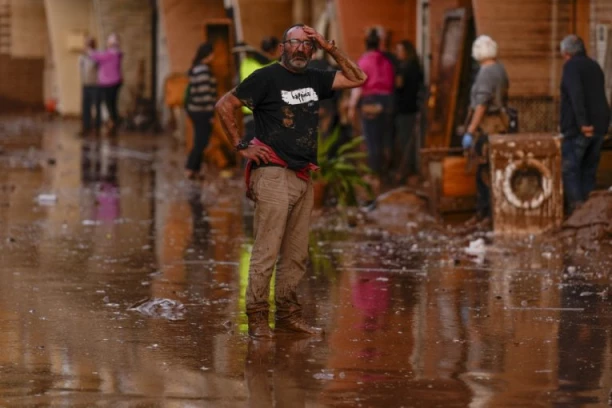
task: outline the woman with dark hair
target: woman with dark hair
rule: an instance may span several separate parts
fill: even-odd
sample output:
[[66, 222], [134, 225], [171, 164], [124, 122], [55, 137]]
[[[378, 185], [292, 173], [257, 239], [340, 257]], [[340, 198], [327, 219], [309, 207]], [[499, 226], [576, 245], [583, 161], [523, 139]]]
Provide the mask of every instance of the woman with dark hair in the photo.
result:
[[417, 152], [420, 144], [415, 130], [419, 111], [419, 93], [423, 85], [423, 74], [415, 47], [410, 41], [405, 40], [398, 43], [395, 50], [398, 63], [395, 81], [395, 137], [396, 141], [395, 156], [395, 162], [398, 166], [398, 171], [396, 175], [396, 182], [405, 183], [408, 175], [417, 173]]
[[213, 46], [209, 43], [203, 43], [198, 49], [192, 63], [192, 65], [188, 73], [189, 77], [188, 91], [185, 103], [187, 112], [193, 124], [194, 132], [194, 141], [193, 146], [186, 163], [186, 169], [185, 173], [187, 178], [192, 179], [198, 177], [201, 167], [203, 153], [209, 142], [211, 132], [214, 113], [214, 106], [216, 102], [217, 94], [217, 82], [212, 73], [208, 64], [213, 60]]
[[369, 166], [377, 176], [386, 176], [389, 169], [392, 146], [392, 96], [394, 89], [394, 68], [392, 63], [380, 50], [380, 39], [376, 28], [372, 28], [365, 39], [366, 51], [358, 61], [358, 65], [367, 74], [367, 80], [362, 87], [353, 89], [349, 106], [349, 117], [351, 121], [355, 114], [355, 110], [359, 105], [362, 124], [362, 131], [365, 138], [368, 152], [368, 162]]

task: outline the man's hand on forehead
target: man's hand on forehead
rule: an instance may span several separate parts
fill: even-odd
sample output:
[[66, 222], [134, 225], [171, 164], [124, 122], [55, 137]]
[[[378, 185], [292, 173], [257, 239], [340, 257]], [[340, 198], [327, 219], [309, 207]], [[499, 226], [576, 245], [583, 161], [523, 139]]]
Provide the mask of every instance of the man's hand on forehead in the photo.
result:
[[327, 51], [333, 47], [333, 42], [329, 42], [319, 33], [313, 28], [309, 26], [304, 26], [302, 28], [304, 32], [309, 38], [317, 43], [320, 47], [326, 51]]

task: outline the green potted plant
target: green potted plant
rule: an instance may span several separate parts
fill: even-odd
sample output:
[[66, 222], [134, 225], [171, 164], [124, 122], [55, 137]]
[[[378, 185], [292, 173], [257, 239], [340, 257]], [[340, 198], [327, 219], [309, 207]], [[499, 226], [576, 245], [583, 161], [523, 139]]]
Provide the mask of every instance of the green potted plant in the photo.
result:
[[330, 136], [324, 140], [319, 134], [318, 162], [320, 170], [314, 173], [313, 179], [314, 183], [315, 207], [322, 206], [327, 196], [332, 195], [336, 200], [338, 205], [342, 207], [358, 206], [358, 189], [363, 188], [370, 199], [374, 196], [371, 185], [364, 180], [363, 176], [372, 172], [363, 162], [367, 154], [356, 150], [363, 142], [363, 137], [357, 137], [339, 146], [334, 154], [330, 156], [330, 150], [337, 145], [340, 135], [340, 127], [336, 127]]

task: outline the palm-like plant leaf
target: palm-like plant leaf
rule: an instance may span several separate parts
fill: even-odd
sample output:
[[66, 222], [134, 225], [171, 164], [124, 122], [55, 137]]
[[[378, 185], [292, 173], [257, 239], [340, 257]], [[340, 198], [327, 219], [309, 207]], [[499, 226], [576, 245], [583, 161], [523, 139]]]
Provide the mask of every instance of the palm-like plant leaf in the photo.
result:
[[340, 139], [341, 130], [338, 125], [331, 133], [328, 137], [324, 139], [319, 134], [319, 140], [318, 159], [321, 170], [315, 177], [324, 181], [327, 185], [327, 190], [333, 192], [340, 206], [353, 206], [357, 204], [357, 186], [364, 188], [370, 197], [373, 195], [371, 185], [363, 179], [363, 175], [373, 173], [363, 161], [367, 157], [367, 153], [355, 151], [364, 141], [363, 137], [357, 137], [339, 146], [334, 156], [330, 157], [329, 153], [333, 147], [337, 145]]

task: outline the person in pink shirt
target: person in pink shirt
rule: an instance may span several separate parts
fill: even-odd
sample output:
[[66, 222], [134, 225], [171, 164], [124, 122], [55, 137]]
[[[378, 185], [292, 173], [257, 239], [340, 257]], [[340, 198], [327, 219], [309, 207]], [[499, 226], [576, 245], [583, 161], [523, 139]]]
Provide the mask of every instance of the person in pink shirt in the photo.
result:
[[363, 86], [353, 90], [349, 110], [349, 118], [354, 119], [356, 108], [359, 107], [362, 125], [362, 131], [365, 138], [368, 152], [368, 164], [375, 174], [381, 176], [388, 171], [392, 146], [392, 97], [394, 90], [395, 69], [392, 62], [380, 49], [381, 38], [374, 27], [365, 39], [366, 51], [358, 61], [358, 65], [366, 74], [368, 78]]
[[117, 107], [119, 92], [123, 82], [121, 65], [123, 54], [119, 47], [119, 40], [117, 35], [113, 33], [108, 37], [106, 50], [102, 51], [98, 51], [90, 50], [89, 54], [93, 60], [97, 62], [98, 66], [98, 83], [101, 94], [101, 98], [104, 102], [112, 122], [111, 133], [115, 133], [118, 125], [119, 119]]

